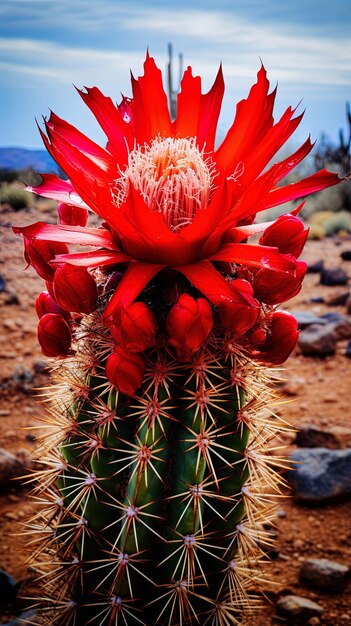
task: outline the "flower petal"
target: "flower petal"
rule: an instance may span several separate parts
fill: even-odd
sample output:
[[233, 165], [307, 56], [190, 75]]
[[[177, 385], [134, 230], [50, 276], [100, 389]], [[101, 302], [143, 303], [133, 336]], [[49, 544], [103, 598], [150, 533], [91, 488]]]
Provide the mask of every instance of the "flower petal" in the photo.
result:
[[39, 174], [43, 181], [38, 185], [34, 187], [28, 186], [25, 189], [30, 192], [52, 199], [56, 201], [87, 209], [89, 208], [78, 195], [71, 183], [67, 180], [63, 180], [57, 176], [52, 174]]
[[85, 245], [100, 246], [112, 250], [116, 250], [116, 244], [111, 235], [105, 228], [89, 228], [76, 226], [47, 224], [42, 222], [37, 222], [25, 227], [13, 227], [14, 233], [22, 236], [27, 239], [50, 241], [54, 241], [66, 243]]
[[104, 313], [104, 318], [106, 322], [113, 316], [117, 308], [118, 308], [122, 305], [126, 308], [130, 305], [141, 292], [148, 283], [163, 267], [164, 265], [139, 262], [135, 262], [130, 265], [116, 289]]
[[302, 180], [283, 187], [279, 187], [271, 190], [266, 208], [277, 206], [288, 201], [296, 199], [335, 185], [348, 179], [346, 178], [341, 178], [338, 174], [330, 172], [325, 169], [323, 169]]
[[89, 268], [101, 267], [115, 264], [123, 262], [128, 262], [133, 260], [122, 252], [117, 251], [115, 252], [102, 249], [100, 250], [81, 253], [74, 253], [70, 254], [56, 255], [54, 260], [49, 263], [54, 266], [59, 266], [64, 263], [68, 263], [72, 265]]
[[201, 96], [199, 123], [197, 133], [197, 142], [200, 149], [204, 148], [205, 152], [210, 152], [214, 149], [214, 145], [217, 125], [224, 93], [224, 83], [222, 70], [222, 66], [220, 65], [215, 81], [209, 92]]
[[291, 273], [295, 272], [296, 264], [295, 258], [290, 255], [283, 254], [279, 252], [278, 248], [268, 246], [237, 243], [228, 243], [223, 245], [221, 249], [210, 257], [209, 260], [218, 261], [223, 261], [241, 264], [251, 267], [250, 266]]

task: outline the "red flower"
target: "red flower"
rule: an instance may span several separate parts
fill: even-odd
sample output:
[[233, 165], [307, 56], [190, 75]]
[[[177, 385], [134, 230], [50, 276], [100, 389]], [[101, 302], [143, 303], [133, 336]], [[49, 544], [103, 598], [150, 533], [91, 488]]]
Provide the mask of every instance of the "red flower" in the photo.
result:
[[182, 294], [179, 298], [177, 303], [171, 308], [166, 321], [166, 328], [169, 338], [169, 342], [176, 350], [178, 357], [184, 360], [189, 360], [193, 355], [205, 343], [208, 338], [213, 326], [213, 320], [211, 307], [206, 299], [202, 298], [195, 299], [187, 294]]
[[268, 325], [266, 341], [255, 355], [260, 360], [275, 365], [282, 364], [290, 355], [297, 343], [299, 334], [297, 321], [290, 313], [282, 311], [273, 313]]
[[45, 356], [52, 357], [66, 356], [70, 348], [72, 339], [70, 327], [67, 322], [60, 314], [54, 313], [46, 313], [40, 319], [38, 325], [38, 339], [42, 352]]
[[69, 264], [65, 264], [55, 272], [53, 287], [56, 301], [63, 309], [72, 312], [89, 313], [94, 309], [97, 299], [97, 287], [93, 278], [88, 271], [83, 268], [77, 267]]
[[145, 362], [142, 356], [138, 354], [134, 354], [127, 352], [120, 347], [117, 347], [113, 353], [107, 359], [105, 368], [106, 376], [113, 386], [117, 388], [120, 392], [132, 397], [142, 384], [145, 371]]
[[293, 214], [286, 214], [281, 216], [267, 228], [259, 240], [259, 244], [277, 247], [282, 253], [291, 254], [297, 258], [300, 256], [306, 242], [308, 234], [308, 229], [304, 229], [303, 223]]
[[156, 344], [156, 337], [157, 323], [154, 315], [147, 305], [142, 302], [135, 302], [125, 309], [122, 305], [116, 310], [111, 320], [109, 320], [109, 326], [111, 334], [126, 351], [131, 352], [142, 352]]
[[37, 314], [39, 319], [44, 315], [48, 313], [57, 313], [62, 315], [68, 322], [70, 318], [70, 314], [57, 304], [50, 294], [47, 292], [41, 292], [37, 297], [35, 305]]
[[[80, 209], [90, 209], [102, 219], [99, 229], [77, 225], [77, 218], [64, 218], [65, 224], [51, 225], [40, 223], [13, 230], [35, 246], [42, 241], [47, 247], [51, 241], [82, 245], [82, 252], [58, 252], [52, 265], [59, 268], [65, 263], [83, 268], [103, 268], [121, 263], [129, 265], [106, 308], [105, 321], [120, 310], [127, 310], [151, 280], [166, 267], [180, 272], [211, 302], [220, 308], [220, 317], [227, 329], [236, 334], [243, 334], [254, 325], [258, 314], [258, 299], [270, 304], [285, 300], [299, 290], [304, 272], [303, 266], [295, 261], [307, 236], [292, 216], [283, 217], [274, 225], [252, 223], [256, 213], [340, 183], [338, 175], [322, 170], [293, 184], [280, 183], [308, 154], [313, 146], [309, 139], [295, 152], [272, 166], [268, 165], [276, 153], [289, 139], [302, 119], [290, 106], [277, 122], [272, 118], [276, 90], [270, 91], [265, 69], [261, 66], [255, 83], [246, 99], [239, 102], [233, 123], [219, 147], [215, 147], [216, 130], [224, 89], [221, 67], [210, 92], [202, 94], [200, 77], [194, 77], [189, 66], [185, 72], [178, 97], [176, 121], [171, 120], [161, 74], [153, 59], [147, 54], [143, 76], [132, 80], [132, 98], [125, 98], [118, 107], [95, 87], [78, 92], [92, 112], [108, 138], [106, 149], [101, 147], [67, 122], [52, 112], [41, 135], [47, 150], [70, 179], [65, 181], [51, 175], [44, 175], [42, 183], [32, 191]], [[225, 275], [224, 265], [237, 268], [238, 275], [254, 276], [254, 296], [249, 286], [229, 284]], [[250, 235], [267, 231], [257, 246], [245, 243]], [[80, 291], [76, 274], [69, 299], [76, 302], [75, 287]], [[95, 248], [86, 253], [85, 245]], [[62, 304], [57, 287], [58, 301]]]
[[259, 270], [256, 274], [253, 280], [253, 285], [255, 296], [264, 303], [273, 305], [284, 302], [292, 298], [300, 292], [303, 280], [307, 270], [307, 264], [301, 260], [296, 263], [296, 275], [288, 278], [286, 274], [282, 272], [276, 272], [266, 269]]

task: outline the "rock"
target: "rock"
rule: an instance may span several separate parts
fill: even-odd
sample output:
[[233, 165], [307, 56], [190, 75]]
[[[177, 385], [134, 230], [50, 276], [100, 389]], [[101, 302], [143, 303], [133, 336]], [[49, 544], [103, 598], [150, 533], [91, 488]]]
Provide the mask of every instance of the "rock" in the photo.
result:
[[18, 458], [3, 448], [0, 448], [0, 488], [15, 487], [20, 484], [15, 482], [17, 481], [12, 481], [12, 479], [17, 478], [25, 474], [25, 470], [23, 462]]
[[348, 291], [344, 291], [346, 292], [341, 292], [332, 297], [328, 298], [329, 299], [325, 303], [329, 306], [342, 306], [346, 305], [347, 301], [350, 296], [350, 292]]
[[343, 260], [350, 261], [351, 259], [351, 249], [347, 250], [342, 251], [340, 255]]
[[349, 277], [347, 273], [344, 269], [340, 267], [334, 268], [324, 268], [321, 273], [320, 284], [328, 286], [344, 285], [348, 283]]
[[347, 345], [345, 354], [346, 354], [347, 357], [351, 358], [351, 340], [350, 340]]
[[322, 615], [324, 611], [322, 607], [316, 603], [306, 598], [294, 595], [286, 595], [278, 599], [277, 606], [278, 613], [290, 620], [307, 620], [313, 617]]
[[351, 294], [346, 303], [346, 310], [347, 314], [351, 314]]
[[294, 465], [294, 469], [288, 471], [288, 477], [294, 489], [296, 498], [299, 500], [308, 504], [325, 504], [331, 501], [341, 500], [351, 496], [351, 448], [347, 448], [343, 450], [330, 450], [326, 448], [308, 448], [296, 450], [289, 457]]
[[313, 314], [306, 311], [291, 311], [291, 313], [295, 318], [297, 320], [298, 326], [301, 329], [305, 328], [310, 325], [315, 324], [325, 325], [329, 322], [322, 317], [319, 317]]
[[6, 282], [2, 275], [0, 275], [0, 292], [2, 292], [6, 290]]
[[38, 360], [33, 363], [32, 367], [35, 374], [43, 374], [41, 373], [47, 374], [50, 372], [50, 368], [49, 363], [43, 360]]
[[300, 571], [300, 577], [301, 581], [306, 582], [312, 586], [319, 589], [336, 592], [342, 591], [346, 584], [350, 571], [348, 567], [337, 562], [323, 558], [321, 559], [308, 559], [303, 564]]
[[4, 570], [0, 568], [0, 605], [4, 606], [14, 600], [17, 594], [20, 584], [20, 583], [16, 581], [13, 577]]
[[0, 625], [1, 626], [29, 626], [37, 622], [32, 621], [34, 617], [35, 619], [36, 614], [33, 610], [29, 610], [22, 613], [18, 616], [18, 618], [11, 619], [10, 621]]
[[19, 305], [20, 303], [20, 301], [18, 295], [15, 293], [12, 292], [8, 294], [4, 301], [6, 305]]
[[325, 298], [322, 296], [313, 296], [310, 298], [310, 302], [312, 303], [316, 303], [318, 304], [323, 303], [325, 302]]
[[27, 367], [23, 366], [17, 366], [14, 371], [12, 377], [12, 379], [16, 384], [21, 385], [25, 385], [34, 381], [34, 376], [32, 372]]
[[342, 339], [346, 339], [351, 337], [351, 317], [342, 314], [334, 312], [329, 312], [331, 313], [326, 313], [321, 316], [320, 319], [325, 320], [330, 328], [334, 331], [337, 336], [338, 340]]
[[298, 343], [301, 350], [304, 355], [313, 355], [322, 356], [330, 354], [334, 354], [335, 350], [336, 350], [337, 336], [333, 329], [327, 324], [323, 325], [319, 324], [313, 324], [300, 332]]
[[351, 428], [334, 426], [327, 430], [322, 430], [314, 425], [306, 423], [301, 425], [296, 435], [294, 444], [302, 448], [315, 448], [322, 447], [330, 449], [339, 449], [351, 446]]
[[307, 273], [321, 273], [324, 268], [324, 262], [323, 260], [319, 260], [311, 264], [308, 264], [307, 271]]

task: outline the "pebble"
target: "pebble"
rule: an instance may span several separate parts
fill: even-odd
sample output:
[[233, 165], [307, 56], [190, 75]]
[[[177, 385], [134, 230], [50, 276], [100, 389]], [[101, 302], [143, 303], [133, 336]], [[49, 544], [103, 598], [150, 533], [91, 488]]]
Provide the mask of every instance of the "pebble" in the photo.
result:
[[10, 410], [6, 409], [1, 409], [0, 412], [0, 417], [10, 416], [9, 415], [11, 414]]
[[319, 273], [323, 270], [324, 266], [324, 262], [323, 260], [319, 260], [313, 263], [309, 264], [308, 263], [307, 272], [308, 273]]
[[332, 450], [325, 448], [301, 448], [292, 452], [289, 457], [290, 461], [293, 463], [294, 469], [288, 471], [287, 475], [294, 489], [295, 495], [298, 500], [306, 503], [315, 504], [325, 504], [331, 501], [339, 501], [351, 495], [351, 448], [347, 448], [343, 450]]
[[298, 342], [299, 347], [304, 355], [308, 355], [323, 356], [335, 353], [337, 340], [338, 338], [332, 327], [328, 324], [324, 325], [317, 324], [313, 324], [300, 331]]
[[348, 282], [349, 277], [347, 273], [343, 268], [339, 267], [333, 268], [324, 268], [321, 273], [320, 284], [327, 286], [331, 286], [346, 285]]
[[286, 595], [278, 599], [277, 604], [277, 609], [279, 613], [288, 619], [294, 619], [307, 620], [313, 617], [322, 615], [324, 611], [322, 607], [316, 603], [306, 598], [294, 595]]
[[4, 570], [0, 568], [0, 605], [4, 606], [14, 600], [17, 594], [20, 584], [20, 583], [15, 580], [11, 575]]
[[11, 479], [17, 478], [21, 476], [26, 473], [23, 462], [18, 458], [3, 448], [0, 448], [0, 488], [4, 489], [5, 488], [20, 486], [20, 482]]
[[17, 294], [12, 292], [8, 294], [4, 301], [5, 305], [18, 305], [20, 304], [20, 300]]
[[327, 300], [326, 304], [329, 306], [345, 306], [350, 295], [350, 291], [345, 291], [347, 292], [342, 292], [331, 297]]
[[346, 250], [342, 251], [340, 255], [343, 260], [351, 261], [351, 249], [348, 250]]
[[340, 313], [333, 312], [324, 314], [319, 318], [325, 320], [336, 335], [338, 340], [351, 338], [351, 320], [350, 316], [347, 316]]
[[340, 591], [345, 587], [350, 571], [347, 566], [328, 559], [323, 558], [321, 559], [309, 559], [304, 561], [300, 571], [300, 577], [301, 581], [306, 582], [315, 588], [330, 591]]
[[293, 310], [291, 313], [297, 321], [299, 329], [302, 329], [309, 325], [316, 324], [324, 325], [328, 323], [325, 319], [307, 311], [297, 311]]
[[[339, 449], [351, 446], [351, 428], [340, 426], [333, 426], [327, 430], [323, 430], [312, 424], [305, 423], [301, 425], [294, 441], [295, 445], [304, 448], [313, 448], [322, 447], [330, 449]], [[329, 401], [328, 398], [324, 398], [325, 401]]]

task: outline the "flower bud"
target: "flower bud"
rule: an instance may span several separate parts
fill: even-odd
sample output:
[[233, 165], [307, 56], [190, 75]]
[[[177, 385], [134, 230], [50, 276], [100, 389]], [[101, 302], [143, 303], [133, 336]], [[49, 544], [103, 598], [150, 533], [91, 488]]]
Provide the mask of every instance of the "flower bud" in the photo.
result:
[[308, 233], [308, 229], [304, 229], [304, 226], [300, 219], [291, 214], [285, 214], [277, 218], [264, 232], [258, 242], [262, 245], [277, 247], [281, 253], [290, 254], [297, 258], [300, 256], [307, 239]]
[[60, 306], [66, 310], [72, 312], [90, 313], [95, 307], [97, 299], [97, 287], [95, 281], [86, 269], [66, 263], [60, 268], [56, 270], [53, 287], [55, 299]]
[[142, 302], [134, 302], [126, 309], [121, 305], [115, 312], [109, 325], [111, 334], [126, 351], [131, 352], [142, 352], [156, 344], [156, 337], [157, 323], [154, 315], [147, 305]]
[[57, 304], [50, 294], [47, 292], [41, 292], [37, 297], [35, 305], [37, 315], [39, 319], [44, 315], [48, 313], [57, 313], [62, 315], [68, 322], [70, 318], [70, 314]]
[[279, 271], [275, 271], [267, 269], [262, 269], [257, 272], [253, 281], [253, 285], [255, 296], [261, 301], [267, 304], [276, 304], [284, 302], [290, 299], [299, 293], [307, 268], [307, 264], [302, 261], [297, 261], [296, 266], [296, 271], [295, 276]]
[[203, 345], [208, 338], [213, 326], [213, 319], [211, 306], [205, 298], [201, 298], [195, 299], [191, 296], [187, 294], [182, 294], [179, 298], [177, 303], [171, 308], [166, 321], [166, 328], [169, 338], [169, 342], [176, 350], [178, 357], [184, 360], [190, 360], [195, 352]]
[[289, 312], [279, 311], [273, 313], [267, 327], [267, 336], [265, 342], [254, 355], [257, 359], [274, 365], [283, 364], [290, 355], [296, 345], [299, 334], [297, 321]]
[[38, 325], [38, 339], [43, 355], [50, 357], [54, 357], [65, 356], [68, 352], [70, 348], [72, 339], [70, 327], [66, 320], [59, 314], [54, 313], [46, 313], [40, 319]]
[[232, 298], [223, 297], [219, 309], [220, 319], [226, 330], [238, 336], [245, 334], [256, 322], [260, 311], [259, 303], [254, 299], [252, 287], [248, 281], [241, 279], [236, 279], [230, 283], [233, 294]]
[[133, 396], [137, 390], [141, 385], [143, 381], [146, 366], [145, 361], [141, 355], [127, 352], [120, 347], [117, 347], [111, 355], [107, 358], [105, 369], [106, 375], [109, 381], [122, 393], [128, 396]]
[[88, 211], [84, 208], [63, 203], [59, 203], [57, 208], [58, 214], [58, 224], [63, 225], [82, 226], [82, 227], [86, 226], [88, 218]]
[[24, 253], [25, 259], [29, 265], [33, 266], [39, 276], [47, 281], [52, 281], [56, 270], [56, 268], [52, 267], [49, 263], [56, 255], [63, 254], [67, 254], [69, 250], [66, 244], [58, 242], [44, 241], [24, 239], [24, 246], [25, 250]]

